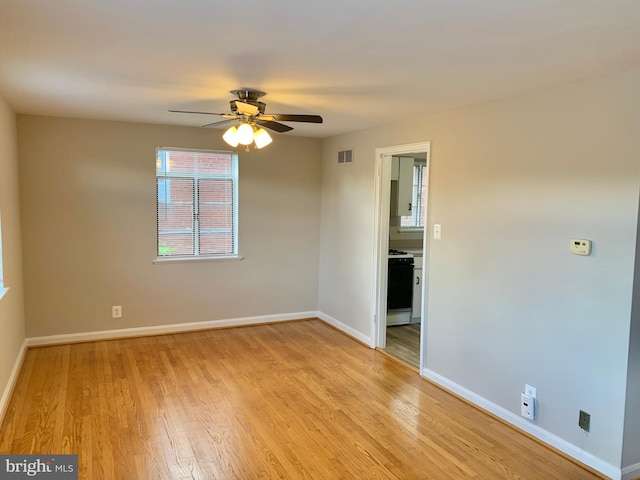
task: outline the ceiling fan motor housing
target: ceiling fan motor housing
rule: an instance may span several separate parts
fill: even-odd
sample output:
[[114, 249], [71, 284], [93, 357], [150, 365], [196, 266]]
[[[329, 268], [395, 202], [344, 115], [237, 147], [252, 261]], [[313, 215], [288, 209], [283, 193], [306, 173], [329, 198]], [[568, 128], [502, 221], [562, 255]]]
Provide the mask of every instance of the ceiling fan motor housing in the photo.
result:
[[[245, 103], [250, 104], [256, 106], [259, 110], [259, 114], [264, 114], [266, 105], [265, 103], [255, 100], [241, 100]], [[236, 114], [238, 113], [238, 109], [236, 104], [237, 100], [231, 100], [230, 102], [230, 106], [232, 113]]]

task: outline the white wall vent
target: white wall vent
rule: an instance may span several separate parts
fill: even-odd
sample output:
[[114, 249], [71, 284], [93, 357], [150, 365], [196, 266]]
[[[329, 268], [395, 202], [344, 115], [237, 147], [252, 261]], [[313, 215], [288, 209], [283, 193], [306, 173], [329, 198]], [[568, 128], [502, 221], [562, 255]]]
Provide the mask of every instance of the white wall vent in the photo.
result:
[[353, 149], [348, 150], [339, 151], [338, 153], [338, 164], [349, 164], [353, 163]]

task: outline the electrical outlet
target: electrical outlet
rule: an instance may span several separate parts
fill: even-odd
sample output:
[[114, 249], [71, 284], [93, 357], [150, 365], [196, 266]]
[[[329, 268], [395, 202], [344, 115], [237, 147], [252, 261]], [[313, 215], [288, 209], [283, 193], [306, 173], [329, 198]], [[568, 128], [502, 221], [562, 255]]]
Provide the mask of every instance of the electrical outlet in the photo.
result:
[[112, 306], [112, 318], [121, 318], [122, 316], [122, 307], [120, 306]]
[[529, 396], [535, 399], [536, 397], [536, 388], [527, 384], [526, 383], [524, 393]]
[[521, 415], [530, 420], [535, 420], [535, 398], [534, 398], [523, 393], [521, 393]]
[[589, 432], [590, 428], [590, 414], [580, 410], [579, 415], [579, 419], [578, 423], [579, 427], [587, 432]]

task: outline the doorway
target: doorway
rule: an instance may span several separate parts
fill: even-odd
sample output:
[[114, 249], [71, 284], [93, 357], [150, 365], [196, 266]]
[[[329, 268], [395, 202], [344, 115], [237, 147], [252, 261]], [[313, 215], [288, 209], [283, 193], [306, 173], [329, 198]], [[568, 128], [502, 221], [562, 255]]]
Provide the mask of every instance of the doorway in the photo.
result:
[[[376, 149], [375, 221], [374, 282], [372, 336], [372, 347], [380, 349], [423, 372], [427, 321], [426, 316], [428, 225], [428, 194], [430, 162], [430, 142], [417, 143]], [[401, 305], [393, 298], [388, 298], [390, 282], [393, 290], [397, 287], [395, 274], [392, 280], [389, 276], [397, 270], [397, 263], [412, 263], [411, 285], [402, 287], [411, 289], [411, 301]]]

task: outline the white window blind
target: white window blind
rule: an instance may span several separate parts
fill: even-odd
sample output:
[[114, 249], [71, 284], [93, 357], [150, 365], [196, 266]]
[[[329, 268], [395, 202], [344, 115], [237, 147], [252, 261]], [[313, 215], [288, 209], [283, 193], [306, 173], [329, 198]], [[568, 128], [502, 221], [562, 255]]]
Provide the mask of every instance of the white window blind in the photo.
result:
[[426, 164], [415, 164], [414, 166], [412, 202], [412, 216], [401, 216], [401, 228], [419, 228], [424, 227], [425, 222], [426, 180]]
[[224, 257], [237, 256], [238, 231], [238, 163], [237, 154], [230, 152], [158, 148], [156, 158], [157, 228], [157, 258], [175, 258]]

